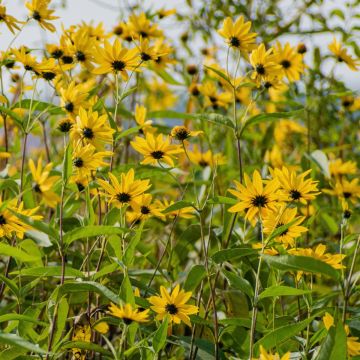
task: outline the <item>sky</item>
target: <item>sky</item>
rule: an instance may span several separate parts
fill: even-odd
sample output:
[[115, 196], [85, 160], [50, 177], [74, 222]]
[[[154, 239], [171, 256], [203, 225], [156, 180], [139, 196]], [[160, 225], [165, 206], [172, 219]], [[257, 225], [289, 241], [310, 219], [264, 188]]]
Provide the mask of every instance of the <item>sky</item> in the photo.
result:
[[[61, 23], [66, 27], [83, 21], [88, 22], [94, 21], [104, 23], [104, 27], [109, 31], [121, 19], [126, 10], [130, 1], [133, 5], [135, 0], [53, 0], [54, 4], [58, 5], [66, 1], [67, 5], [66, 8], [56, 8], [56, 15], [61, 18], [54, 22], [58, 30], [61, 29]], [[18, 46], [25, 44], [32, 48], [41, 48], [44, 42], [57, 42], [60, 36], [60, 32], [53, 33], [45, 32], [32, 21], [11, 45]], [[308, 46], [320, 46], [323, 52], [327, 52], [327, 46], [332, 40], [332, 34], [321, 34], [319, 35], [300, 38], [297, 36], [288, 36], [280, 40], [287, 41], [294, 45], [303, 40]], [[335, 74], [351, 88], [355, 90], [360, 90], [360, 72], [352, 72], [344, 65], [336, 66]], [[175, 8], [179, 11], [184, 11], [185, 7], [185, 0], [138, 0], [138, 2], [143, 4], [148, 8], [158, 9], [164, 7], [167, 9]], [[7, 12], [19, 19], [25, 19], [27, 16], [27, 10], [24, 5], [26, 0], [2, 0], [3, 5], [7, 6]], [[168, 36], [177, 36], [186, 30], [185, 24], [172, 23], [171, 17], [167, 18], [162, 21], [162, 28], [166, 27]], [[1, 38], [0, 49], [5, 50], [12, 41], [13, 37], [4, 24], [0, 24], [0, 34]], [[335, 7], [340, 7], [345, 8], [346, 0], [324, 0], [324, 13], [328, 12]], [[284, 4], [290, 5], [289, 1], [284, 0]], [[219, 45], [222, 45], [222, 40], [219, 36]], [[311, 58], [306, 58], [307, 63], [311, 62]], [[325, 66], [331, 67], [331, 64]]]

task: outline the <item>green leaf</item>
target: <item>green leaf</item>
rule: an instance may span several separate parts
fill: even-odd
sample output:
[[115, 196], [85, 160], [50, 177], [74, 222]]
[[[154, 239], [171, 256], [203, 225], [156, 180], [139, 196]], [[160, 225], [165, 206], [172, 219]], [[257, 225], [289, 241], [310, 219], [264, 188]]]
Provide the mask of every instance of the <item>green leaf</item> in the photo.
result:
[[123, 93], [120, 95], [122, 96], [120, 96], [118, 101], [120, 102], [130, 95], [137, 90], [137, 86], [135, 86], [127, 90]]
[[72, 157], [71, 152], [72, 150], [70, 144], [71, 143], [67, 144], [64, 156], [63, 163], [63, 171], [62, 176], [63, 184], [66, 184], [68, 180], [72, 173]]
[[69, 305], [67, 301], [66, 297], [62, 297], [57, 307], [56, 326], [56, 328], [54, 336], [54, 344], [56, 344], [61, 340], [63, 331], [64, 331], [66, 323], [69, 310]]
[[92, 291], [100, 294], [116, 304], [120, 304], [120, 298], [108, 288], [98, 283], [90, 281], [81, 281], [77, 282], [68, 282], [58, 287], [57, 291], [58, 293], [58, 297], [68, 293], [87, 292]]
[[85, 238], [98, 236], [105, 235], [116, 235], [123, 234], [129, 230], [123, 228], [111, 226], [99, 225], [90, 225], [84, 227], [75, 229], [64, 234], [63, 239], [64, 243], [68, 245], [77, 240]]
[[23, 120], [18, 114], [7, 108], [6, 107], [0, 106], [0, 112], [2, 112], [10, 116], [21, 129], [24, 130], [23, 124]]
[[228, 197], [222, 196], [216, 196], [212, 198], [211, 198], [206, 202], [209, 204], [222, 204], [233, 205], [237, 203], [238, 202], [236, 199]]
[[[14, 271], [10, 273], [12, 274], [17, 274], [21, 273], [22, 276], [46, 277], [59, 276], [61, 276], [62, 271], [61, 266], [50, 266], [46, 267], [41, 267], [29, 268], [21, 269], [21, 271]], [[76, 269], [70, 267], [66, 267], [65, 270], [65, 277], [84, 277], [83, 273], [80, 271]]]
[[135, 305], [135, 299], [134, 294], [132, 289], [132, 285], [128, 275], [126, 273], [121, 284], [120, 291], [120, 298], [126, 303], [128, 303], [132, 305]]
[[184, 290], [187, 291], [194, 291], [206, 275], [206, 270], [204, 266], [199, 264], [198, 265], [194, 265], [189, 272], [185, 281], [184, 286]]
[[273, 239], [279, 236], [287, 231], [293, 224], [297, 222], [297, 219], [295, 219], [290, 222], [286, 224], [280, 226], [276, 228], [275, 229], [269, 236], [266, 240], [265, 242], [268, 243]]
[[309, 293], [311, 293], [311, 290], [304, 290], [286, 286], [279, 285], [275, 285], [266, 289], [259, 295], [259, 299], [268, 298], [268, 297], [287, 296], [297, 296]]
[[165, 82], [171, 85], [182, 86], [184, 86], [184, 84], [176, 80], [171, 74], [167, 72], [163, 69], [154, 69], [155, 73], [161, 77]]
[[165, 214], [171, 212], [182, 209], [186, 207], [193, 207], [193, 204], [190, 202], [181, 200], [171, 205], [161, 212]]
[[270, 266], [280, 270], [287, 271], [301, 271], [320, 274], [328, 276], [336, 280], [340, 279], [338, 271], [331, 266], [324, 262], [320, 260], [311, 257], [303, 256], [284, 255], [278, 256], [263, 255], [263, 257]]
[[251, 255], [257, 254], [258, 250], [251, 248], [231, 248], [229, 249], [221, 250], [212, 255], [212, 259], [216, 264], [222, 263], [226, 261], [232, 260]]
[[116, 140], [118, 140], [122, 138], [126, 137], [135, 133], [138, 133], [141, 128], [141, 126], [136, 126], [123, 131], [116, 136]]
[[103, 354], [111, 358], [111, 352], [98, 345], [94, 343], [89, 342], [77, 341], [69, 341], [64, 343], [61, 347], [61, 349], [69, 349], [76, 348], [85, 350], [92, 351]]
[[230, 85], [233, 86], [233, 85], [230, 80], [228, 76], [224, 73], [215, 68], [214, 68], [210, 66], [204, 65], [205, 68], [210, 70], [211, 71], [215, 73], [223, 79]]
[[7, 314], [0, 316], [0, 323], [4, 322], [13, 321], [24, 321], [34, 323], [43, 326], [47, 326], [48, 324], [42, 321], [36, 319], [30, 316], [19, 314], [13, 313], [9, 313], [11, 314]]
[[38, 257], [31, 255], [20, 249], [9, 245], [8, 244], [0, 243], [0, 255], [13, 257], [18, 260], [24, 262], [34, 262], [39, 261], [39, 257]]
[[325, 339], [315, 360], [332, 360], [347, 359], [347, 338], [342, 321], [338, 321], [336, 327], [332, 326], [329, 330], [328, 334]]
[[287, 112], [282, 112], [268, 113], [255, 115], [247, 119], [240, 132], [240, 136], [243, 133], [248, 126], [270, 121], [281, 119], [296, 117], [298, 117], [303, 114], [304, 109], [298, 109], [300, 110], [296, 110]]
[[245, 279], [237, 275], [226, 270], [222, 270], [222, 271], [224, 275], [227, 279], [231, 287], [240, 290], [247, 295], [252, 299], [254, 297], [254, 293], [253, 288], [249, 282]]
[[33, 352], [40, 354], [46, 354], [47, 352], [36, 344], [34, 344], [15, 334], [5, 333], [0, 332], [0, 343], [3, 344], [21, 348]]
[[268, 349], [276, 347], [292, 337], [297, 335], [305, 328], [312, 322], [315, 316], [313, 316], [302, 321], [294, 324], [288, 324], [284, 326], [278, 328], [264, 335], [260, 340], [256, 342], [254, 346], [255, 352], [257, 352], [261, 344], [265, 349]]
[[129, 266], [133, 263], [134, 255], [136, 248], [141, 239], [142, 232], [143, 230], [144, 222], [142, 222], [136, 232], [135, 236], [133, 236], [125, 250], [122, 260], [125, 265]]
[[162, 323], [158, 329], [155, 333], [153, 337], [153, 347], [156, 353], [159, 353], [164, 347], [166, 343], [168, 326], [169, 318], [168, 316], [164, 317], [164, 318]]
[[47, 102], [29, 99], [23, 99], [12, 106], [12, 108], [17, 108], [28, 109], [32, 108], [32, 111], [46, 111], [47, 114], [54, 115], [64, 115], [65, 113], [66, 112], [62, 108], [51, 103], [47, 103]]

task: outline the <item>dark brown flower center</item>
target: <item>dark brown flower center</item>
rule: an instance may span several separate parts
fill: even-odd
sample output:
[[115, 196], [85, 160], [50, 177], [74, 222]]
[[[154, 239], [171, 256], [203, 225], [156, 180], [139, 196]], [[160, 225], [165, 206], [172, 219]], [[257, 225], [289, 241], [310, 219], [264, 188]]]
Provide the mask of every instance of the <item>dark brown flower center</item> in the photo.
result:
[[265, 207], [268, 202], [268, 200], [266, 196], [262, 195], [256, 195], [251, 201], [252, 205], [256, 207]]
[[258, 65], [257, 64], [255, 68], [256, 72], [260, 75], [264, 75], [265, 73], [265, 68], [263, 64], [259, 64]]
[[41, 16], [39, 12], [35, 10], [32, 15], [33, 19], [37, 21], [40, 21], [41, 20]]
[[134, 321], [132, 319], [124, 317], [123, 319], [122, 317], [123, 322], [127, 325], [129, 325]]
[[33, 187], [34, 191], [38, 193], [42, 193], [41, 189], [39, 184], [36, 183]]
[[229, 40], [231, 46], [235, 47], [239, 47], [240, 45], [240, 40], [236, 37], [234, 36], [230, 38], [230, 42]]
[[165, 308], [166, 312], [167, 312], [172, 315], [176, 315], [178, 313], [178, 309], [175, 304], [166, 304]]
[[71, 102], [67, 102], [65, 105], [65, 109], [69, 112], [73, 112], [74, 110], [74, 104]]
[[112, 62], [112, 66], [115, 71], [120, 71], [124, 70], [124, 69], [126, 65], [123, 61], [120, 60], [116, 60]]
[[6, 224], [6, 220], [4, 216], [1, 214], [0, 215], [0, 226], [5, 225]]
[[345, 192], [347, 191], [343, 192], [344, 199], [345, 198], [350, 198], [352, 194], [351, 192]]
[[188, 138], [190, 134], [188, 130], [184, 128], [179, 128], [181, 129], [177, 130], [175, 135], [176, 139], [182, 141]]
[[[279, 234], [279, 236], [283, 236], [287, 234], [288, 230], [287, 228], [286, 230], [285, 230]], [[278, 228], [286, 224], [279, 222], [276, 226], [276, 228]]]
[[73, 162], [74, 166], [79, 168], [82, 167], [83, 167], [84, 163], [82, 159], [79, 157], [78, 157], [74, 159]]
[[148, 54], [144, 52], [143, 51], [140, 55], [140, 56], [143, 61], [147, 61], [151, 60], [152, 57]]
[[89, 128], [85, 127], [87, 128], [84, 128], [82, 132], [83, 132], [83, 136], [88, 139], [92, 139], [94, 136], [93, 130]]
[[290, 191], [290, 198], [293, 200], [298, 200], [302, 197], [301, 193], [297, 190], [294, 189]]
[[150, 213], [150, 211], [149, 207], [145, 206], [141, 206], [141, 213], [144, 215], [146, 215]]
[[131, 197], [131, 195], [127, 193], [120, 193], [116, 195], [117, 200], [122, 203], [126, 203], [130, 201]]
[[73, 59], [72, 56], [67, 55], [63, 55], [65, 56], [61, 56], [63, 57], [61, 58], [64, 63], [65, 64], [69, 64], [73, 63]]
[[155, 151], [154, 150], [151, 154], [152, 157], [157, 160], [162, 159], [164, 155], [164, 152], [159, 150]]
[[291, 65], [291, 62], [287, 60], [283, 60], [281, 63], [281, 64], [284, 69], [288, 69]]
[[86, 59], [86, 58], [85, 54], [81, 51], [77, 51], [75, 55], [77, 60], [80, 62], [84, 62]]

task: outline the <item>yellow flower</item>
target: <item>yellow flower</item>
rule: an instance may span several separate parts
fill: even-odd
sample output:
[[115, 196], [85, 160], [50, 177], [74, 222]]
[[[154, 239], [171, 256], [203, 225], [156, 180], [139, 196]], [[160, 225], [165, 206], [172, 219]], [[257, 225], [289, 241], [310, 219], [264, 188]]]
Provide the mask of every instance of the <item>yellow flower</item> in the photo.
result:
[[135, 39], [139, 39], [140, 37], [145, 38], [154, 38], [161, 37], [163, 33], [158, 28], [156, 24], [151, 24], [150, 20], [145, 16], [147, 15], [143, 12], [138, 15], [137, 15], [133, 13], [129, 18], [128, 26], [132, 34]]
[[359, 64], [358, 60], [353, 58], [352, 56], [347, 53], [347, 49], [343, 47], [341, 43], [337, 41], [335, 37], [334, 36], [333, 41], [333, 42], [328, 45], [328, 48], [335, 56], [338, 62], [344, 62], [351, 70], [356, 71], [359, 69], [357, 67]]
[[255, 48], [256, 48], [255, 39], [257, 34], [250, 32], [251, 25], [251, 21], [245, 22], [243, 16], [239, 16], [234, 24], [232, 20], [229, 16], [224, 20], [222, 29], [218, 30], [218, 32], [221, 36], [225, 38], [228, 45], [237, 49], [244, 52], [249, 52]]
[[55, 208], [60, 201], [60, 197], [54, 192], [54, 188], [56, 183], [60, 178], [60, 176], [49, 176], [53, 166], [52, 163], [47, 164], [43, 169], [42, 164], [42, 158], [40, 157], [37, 162], [37, 167], [32, 159], [29, 160], [29, 167], [32, 175], [33, 181], [33, 189], [35, 193], [39, 195], [44, 203], [50, 207]]
[[347, 337], [347, 350], [348, 354], [350, 357], [359, 356], [360, 354], [360, 345], [359, 338], [350, 336], [350, 331], [348, 325], [345, 325], [344, 327]]
[[93, 83], [93, 81], [79, 84], [77, 84], [73, 80], [67, 87], [63, 87], [59, 89], [61, 100], [61, 105], [66, 111], [69, 115], [74, 116], [78, 114], [80, 107], [86, 108], [88, 107], [88, 103], [87, 99], [89, 95], [89, 91]]
[[127, 81], [129, 77], [127, 71], [127, 70], [134, 71], [139, 71], [140, 60], [138, 54], [138, 49], [130, 49], [123, 48], [120, 41], [117, 38], [112, 45], [105, 39], [104, 48], [99, 47], [95, 56], [95, 60], [100, 66], [92, 71], [95, 74], [104, 74], [113, 73], [118, 74], [119, 72], [123, 79], [123, 80]]
[[305, 217], [296, 217], [297, 209], [295, 208], [285, 208], [279, 206], [276, 211], [272, 212], [268, 212], [263, 219], [264, 233], [269, 235], [273, 233], [276, 229], [284, 225], [292, 223], [290, 227], [281, 233], [275, 240], [280, 243], [284, 244], [285, 248], [289, 246], [293, 247], [295, 243], [294, 239], [300, 236], [305, 232], [309, 230], [305, 227], [299, 225], [304, 221]]
[[165, 68], [170, 64], [176, 64], [176, 60], [170, 55], [174, 52], [174, 49], [170, 46], [164, 42], [164, 40], [160, 38], [156, 40], [154, 44], [154, 48], [157, 53], [158, 54], [157, 59], [154, 60], [153, 66], [160, 69]]
[[275, 47], [274, 54], [277, 63], [282, 67], [284, 74], [290, 82], [296, 81], [300, 79], [300, 75], [304, 70], [303, 58], [301, 54], [297, 53], [296, 49], [292, 47], [288, 42], [283, 47], [278, 41]]
[[73, 166], [75, 171], [75, 174], [81, 176], [81, 177], [90, 176], [92, 171], [96, 171], [99, 166], [105, 166], [109, 165], [103, 160], [104, 157], [108, 157], [112, 155], [111, 151], [96, 152], [96, 148], [89, 144], [83, 147], [78, 146], [74, 149], [72, 157]]
[[325, 327], [327, 331], [328, 329], [329, 331], [330, 327], [334, 326], [334, 318], [327, 312], [325, 312], [325, 314], [322, 319]]
[[175, 14], [176, 14], [176, 9], [171, 9], [167, 10], [163, 8], [160, 9], [156, 12], [159, 18], [160, 19], [161, 19], [168, 16]]
[[277, 144], [282, 147], [289, 145], [290, 142], [293, 142], [293, 139], [291, 135], [294, 133], [302, 135], [305, 135], [307, 132], [306, 128], [292, 120], [288, 120], [284, 119], [277, 122], [275, 126], [274, 133], [274, 137]]
[[[280, 359], [280, 355], [278, 353], [274, 354], [270, 353], [272, 352], [267, 352], [263, 346], [261, 344], [260, 347], [260, 357], [256, 360], [290, 360], [290, 352], [285, 353]], [[255, 360], [257, 359], [252, 359]]]
[[85, 144], [89, 144], [93, 145], [97, 149], [104, 149], [106, 144], [111, 144], [113, 140], [113, 133], [115, 132], [108, 124], [108, 118], [106, 114], [99, 116], [98, 112], [93, 112], [91, 109], [87, 111], [80, 107], [79, 110], [79, 114], [76, 118], [75, 126], [72, 126], [70, 135], [72, 139], [75, 143], [84, 142]]
[[109, 173], [110, 183], [99, 178], [98, 182], [102, 188], [106, 191], [105, 195], [109, 197], [109, 203], [115, 203], [115, 206], [120, 207], [128, 204], [132, 205], [138, 196], [142, 195], [144, 192], [150, 188], [149, 180], [134, 180], [135, 175], [134, 170], [130, 169], [127, 173], [122, 173], [120, 177], [120, 181], [111, 173]]
[[278, 198], [277, 192], [279, 185], [278, 181], [274, 180], [267, 181], [266, 185], [264, 187], [263, 181], [259, 172], [256, 169], [253, 174], [253, 182], [247, 174], [244, 175], [245, 186], [235, 180], [236, 190], [230, 188], [228, 191], [240, 200], [237, 204], [231, 207], [228, 211], [234, 213], [246, 210], [246, 218], [251, 221], [259, 213], [263, 218], [268, 211], [275, 211]]
[[31, 209], [23, 209], [24, 205], [22, 201], [18, 206], [16, 198], [15, 200], [3, 202], [0, 197], [0, 237], [11, 237], [14, 233], [19, 239], [23, 239], [24, 233], [33, 228], [29, 225], [28, 225], [19, 219], [13, 212], [29, 217], [34, 220], [41, 220], [43, 217], [40, 215], [35, 215], [39, 208], [38, 207]]
[[161, 53], [159, 52], [159, 48], [154, 45], [150, 45], [149, 40], [145, 38], [140, 37], [140, 43], [138, 47], [139, 55], [142, 62], [147, 62], [151, 60], [155, 61], [157, 60], [159, 56], [163, 56], [167, 54], [166, 52]]
[[323, 192], [335, 196], [339, 197], [340, 199], [344, 199], [353, 203], [356, 204], [360, 195], [360, 185], [358, 184], [359, 180], [360, 179], [356, 178], [350, 181], [349, 181], [345, 179], [339, 179], [337, 180], [333, 189], [323, 189]]
[[348, 175], [352, 174], [356, 174], [357, 170], [357, 165], [355, 161], [348, 161], [344, 162], [341, 158], [337, 158], [330, 161], [329, 167], [331, 175], [336, 176]]
[[24, 70], [29, 71], [37, 72], [37, 69], [38, 63], [35, 57], [31, 55], [29, 50], [26, 47], [22, 46], [18, 49], [13, 48], [11, 51], [15, 57], [15, 60], [23, 64]]
[[284, 166], [282, 169], [275, 169], [272, 171], [273, 177], [277, 179], [280, 184], [280, 199], [284, 201], [295, 202], [300, 202], [304, 204], [308, 201], [313, 200], [319, 193], [317, 187], [317, 181], [314, 181], [310, 178], [305, 180], [305, 178], [312, 170], [307, 170], [301, 174], [297, 175], [295, 171], [290, 170]]
[[175, 158], [175, 155], [184, 152], [180, 145], [171, 145], [169, 137], [165, 137], [161, 134], [155, 137], [153, 134], [147, 133], [144, 138], [140, 137], [135, 137], [135, 141], [131, 141], [131, 146], [138, 152], [144, 155], [144, 159], [140, 164], [155, 164], [163, 162], [174, 168], [174, 163], [173, 158]]
[[18, 24], [21, 24], [21, 22], [19, 21], [14, 17], [6, 13], [6, 7], [1, 5], [0, 6], [0, 22], [4, 22], [10, 31], [14, 34], [14, 29], [19, 30], [20, 28]]
[[145, 133], [148, 131], [153, 132], [154, 129], [152, 127], [152, 120], [146, 120], [147, 118], [147, 110], [145, 107], [138, 104], [136, 104], [135, 109], [135, 113], [134, 115], [137, 125], [141, 127], [140, 132]]
[[[72, 337], [72, 341], [78, 341], [90, 343], [91, 341], [91, 337], [92, 333], [91, 328], [88, 324], [83, 326], [78, 326], [76, 327]], [[72, 349], [73, 357], [74, 359], [79, 360], [85, 360], [87, 351], [82, 349], [74, 348]]]
[[202, 167], [206, 167], [208, 166], [212, 167], [220, 165], [226, 164], [226, 158], [220, 153], [213, 154], [210, 149], [205, 152], [200, 151], [198, 147], [195, 145], [193, 149], [194, 150], [189, 150], [187, 151], [189, 158], [191, 162]]
[[134, 309], [131, 304], [126, 304], [123, 306], [119, 307], [112, 303], [109, 307], [109, 314], [115, 317], [119, 318], [123, 320], [124, 324], [129, 325], [134, 321], [140, 323], [149, 321], [148, 317], [149, 309], [143, 311], [139, 311], [139, 309]]
[[219, 108], [217, 107], [222, 107], [227, 108], [228, 106], [231, 102], [233, 98], [232, 94], [229, 92], [218, 92], [214, 82], [212, 81], [205, 81], [204, 84], [203, 84], [199, 86], [199, 90], [205, 97], [205, 106], [208, 107], [212, 106], [215, 109]]
[[292, 255], [303, 256], [308, 256], [322, 261], [328, 264], [334, 268], [335, 269], [342, 269], [346, 267], [342, 265], [342, 262], [345, 257], [345, 255], [341, 254], [335, 254], [325, 253], [326, 249], [326, 246], [322, 244], [318, 244], [315, 249], [315, 250], [311, 248], [298, 248], [290, 249], [289, 248], [288, 253]]
[[109, 330], [109, 325], [105, 322], [104, 321], [97, 323], [93, 328], [93, 329], [101, 334], [106, 334]]
[[204, 131], [192, 131], [187, 128], [188, 127], [182, 126], [175, 126], [171, 131], [171, 136], [176, 139], [180, 141], [183, 141], [189, 138], [190, 137], [194, 137], [204, 133], [202, 132]]
[[48, 21], [58, 19], [58, 17], [51, 14], [55, 13], [53, 12], [55, 11], [53, 10], [48, 9], [48, 5], [50, 4], [51, 0], [32, 0], [31, 4], [30, 2], [25, 3], [25, 5], [28, 9], [30, 12], [29, 17], [35, 20], [36, 20], [43, 29], [53, 32], [55, 31], [55, 26]]
[[[185, 207], [178, 210], [171, 211], [164, 214], [162, 214], [166, 216], [164, 217], [170, 217], [172, 218], [177, 217], [187, 219], [191, 218], [195, 216], [194, 214], [195, 210], [193, 207]], [[171, 200], [164, 199], [162, 200], [157, 200], [154, 202], [158, 208], [162, 211], [163, 211], [175, 203], [175, 202]]]
[[198, 313], [199, 310], [197, 306], [190, 305], [186, 304], [191, 297], [193, 292], [185, 292], [184, 290], [180, 290], [180, 285], [178, 284], [170, 294], [165, 287], [161, 286], [160, 287], [161, 296], [152, 296], [147, 300], [152, 304], [151, 309], [157, 313], [156, 319], [163, 320], [167, 315], [170, 319], [170, 322], [173, 322], [180, 325], [181, 321], [191, 327], [190, 319], [188, 315], [194, 314]]
[[162, 210], [156, 202], [152, 203], [152, 194], [143, 194], [138, 197], [132, 202], [131, 207], [131, 211], [127, 212], [126, 216], [129, 223], [132, 223], [143, 220], [146, 220], [153, 216], [160, 217], [158, 218], [164, 219], [165, 215], [161, 213]]
[[259, 87], [261, 82], [267, 80], [282, 76], [282, 67], [276, 63], [276, 58], [273, 53], [273, 49], [266, 50], [264, 44], [260, 44], [257, 49], [252, 51], [250, 57], [250, 62], [254, 70], [251, 76], [251, 79], [255, 80]]

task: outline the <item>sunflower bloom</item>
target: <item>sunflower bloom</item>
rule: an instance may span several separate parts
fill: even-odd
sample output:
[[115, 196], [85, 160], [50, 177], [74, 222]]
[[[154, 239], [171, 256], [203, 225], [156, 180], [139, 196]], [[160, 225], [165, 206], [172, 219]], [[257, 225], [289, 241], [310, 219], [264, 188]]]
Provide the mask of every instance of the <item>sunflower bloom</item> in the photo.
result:
[[18, 30], [20, 29], [19, 24], [21, 24], [21, 22], [19, 21], [14, 17], [6, 13], [6, 7], [4, 6], [0, 6], [0, 22], [1, 22], [5, 23], [8, 28], [13, 34], [15, 33], [15, 29]]
[[143, 194], [135, 199], [131, 206], [131, 211], [126, 212], [126, 216], [129, 223], [133, 223], [139, 221], [146, 220], [154, 216], [163, 219], [165, 218], [165, 215], [161, 213], [162, 209], [158, 204], [152, 202], [152, 194]]
[[346, 161], [344, 162], [341, 158], [337, 158], [330, 161], [329, 166], [330, 174], [336, 177], [339, 176], [356, 174], [357, 170], [357, 165], [355, 161]]
[[255, 39], [257, 35], [256, 33], [250, 33], [251, 21], [245, 22], [243, 16], [239, 16], [234, 23], [230, 17], [228, 17], [224, 20], [222, 28], [217, 31], [225, 39], [229, 46], [237, 49], [244, 52], [249, 52], [255, 48], [256, 48]]
[[120, 177], [120, 181], [111, 173], [109, 173], [110, 183], [101, 179], [98, 180], [99, 185], [106, 191], [105, 195], [109, 197], [109, 202], [115, 204], [115, 206], [119, 208], [129, 204], [132, 205], [137, 198], [150, 188], [151, 185], [149, 184], [150, 180], [135, 180], [135, 174], [133, 169], [131, 169], [126, 173], [122, 173]]
[[195, 137], [201, 134], [203, 134], [203, 131], [192, 131], [187, 128], [188, 127], [182, 126], [175, 126], [171, 131], [171, 136], [177, 140], [182, 142], [189, 138], [190, 137]]
[[334, 36], [333, 41], [333, 42], [328, 45], [328, 49], [333, 53], [338, 62], [344, 62], [352, 71], [356, 71], [358, 70], [359, 62], [358, 60], [353, 58], [352, 56], [347, 53], [347, 49], [339, 42], [337, 41], [335, 37]]
[[250, 178], [246, 173], [244, 176], [245, 186], [235, 180], [236, 190], [232, 189], [228, 189], [230, 193], [237, 197], [240, 201], [229, 209], [228, 211], [234, 213], [246, 210], [246, 218], [250, 221], [255, 218], [256, 215], [260, 214], [263, 218], [268, 211], [275, 211], [278, 198], [278, 191], [279, 184], [277, 180], [273, 180], [267, 181], [265, 187], [259, 171], [255, 170], [253, 174], [253, 178], [252, 182]]
[[221, 153], [214, 153], [210, 150], [203, 152], [195, 145], [193, 149], [194, 150], [188, 150], [187, 153], [189, 157], [189, 160], [194, 164], [200, 166], [204, 168], [208, 166], [212, 167], [226, 164], [226, 160], [225, 156]]
[[276, 61], [276, 57], [273, 53], [273, 48], [266, 50], [264, 44], [260, 44], [256, 49], [251, 52], [250, 58], [250, 62], [254, 70], [251, 76], [251, 79], [255, 80], [258, 85], [260, 85], [262, 81], [272, 79], [276, 77], [282, 77], [282, 68]]
[[310, 178], [305, 180], [305, 178], [312, 170], [307, 170], [301, 174], [297, 175], [295, 171], [292, 171], [285, 167], [282, 167], [282, 169], [275, 169], [273, 172], [273, 177], [277, 179], [280, 184], [280, 189], [281, 193], [280, 197], [282, 201], [296, 202], [300, 202], [304, 204], [314, 199], [320, 193], [317, 188], [317, 181], [314, 181]]
[[331, 195], [339, 197], [341, 199], [345, 199], [346, 201], [350, 201], [355, 204], [356, 204], [360, 196], [360, 189], [359, 180], [360, 179], [356, 178], [354, 179], [349, 181], [345, 179], [341, 179], [337, 180], [333, 189], [323, 189], [323, 192]]
[[131, 304], [126, 304], [123, 306], [119, 307], [112, 303], [109, 307], [109, 314], [112, 316], [122, 319], [125, 325], [129, 325], [134, 322], [140, 323], [149, 321], [148, 317], [150, 309], [147, 309], [143, 311], [139, 311], [139, 309], [134, 309]]
[[285, 353], [281, 358], [278, 353], [272, 354], [271, 352], [267, 352], [263, 346], [261, 344], [260, 349], [260, 357], [257, 359], [252, 359], [255, 360], [290, 360], [290, 352]]
[[283, 244], [286, 248], [289, 246], [294, 247], [295, 243], [295, 239], [308, 230], [306, 227], [299, 225], [304, 221], [305, 217], [304, 216], [296, 217], [297, 209], [295, 208], [290, 208], [278, 207], [277, 211], [268, 213], [264, 216], [263, 221], [264, 233], [269, 235], [273, 233], [276, 229], [284, 225], [292, 223], [292, 225], [287, 229], [283, 231], [280, 235], [276, 237], [275, 241]]
[[188, 315], [194, 314], [198, 313], [199, 310], [197, 306], [190, 305], [186, 304], [191, 297], [193, 292], [185, 292], [184, 290], [180, 290], [180, 285], [178, 284], [170, 294], [165, 287], [161, 286], [160, 287], [161, 296], [152, 296], [147, 300], [152, 304], [151, 309], [157, 313], [156, 319], [162, 320], [168, 315], [170, 319], [170, 322], [174, 322], [176, 324], [180, 324], [182, 320], [182, 322], [191, 327], [190, 319]]
[[94, 113], [91, 109], [87, 111], [80, 107], [79, 110], [79, 114], [76, 118], [76, 121], [74, 125], [71, 129], [71, 135], [72, 139], [75, 143], [82, 142], [93, 145], [95, 148], [100, 150], [104, 148], [106, 144], [111, 144], [113, 140], [113, 135], [114, 131], [108, 124], [108, 118], [106, 114], [100, 115], [95, 111]]
[[95, 56], [95, 60], [99, 65], [99, 67], [93, 70], [93, 74], [107, 74], [111, 73], [120, 74], [124, 81], [127, 81], [129, 77], [127, 71], [139, 71], [140, 60], [137, 49], [129, 49], [123, 48], [120, 41], [117, 38], [112, 45], [107, 41], [105, 40], [104, 44], [104, 48], [98, 48]]
[[96, 148], [89, 144], [83, 147], [77, 146], [73, 153], [72, 160], [74, 169], [76, 174], [82, 177], [90, 175], [92, 171], [96, 171], [99, 166], [105, 166], [109, 165], [103, 160], [104, 157], [108, 157], [112, 155], [111, 151], [96, 152]]
[[[92, 342], [91, 341], [91, 337], [92, 333], [91, 328], [88, 324], [83, 326], [78, 326], [76, 327], [72, 337], [72, 341], [80, 341], [88, 343]], [[82, 349], [76, 348], [74, 348], [71, 350], [73, 354], [73, 358], [79, 360], [85, 360], [87, 351]]]
[[152, 124], [152, 120], [147, 120], [147, 111], [146, 107], [136, 104], [135, 109], [135, 115], [134, 113], [135, 120], [138, 126], [142, 128], [138, 131], [141, 133], [145, 133], [148, 131], [153, 132]]
[[301, 73], [303, 73], [304, 69], [303, 58], [301, 54], [297, 53], [296, 49], [292, 47], [288, 42], [283, 47], [278, 41], [275, 47], [274, 56], [276, 57], [276, 61], [282, 68], [284, 74], [290, 82], [299, 81]]
[[173, 159], [175, 155], [184, 152], [180, 145], [176, 145], [170, 144], [170, 140], [169, 137], [164, 138], [164, 137], [161, 133], [156, 137], [148, 132], [144, 138], [136, 136], [135, 141], [131, 141], [131, 146], [138, 152], [144, 155], [144, 159], [140, 164], [156, 164], [160, 162], [163, 162], [172, 167], [174, 167], [174, 163]]
[[[189, 206], [190, 207], [185, 207], [178, 210], [174, 210], [163, 214], [166, 217], [172, 218], [177, 217], [186, 219], [193, 218], [195, 215], [195, 210], [194, 208]], [[174, 201], [165, 199], [161, 199], [163, 200], [156, 200], [155, 203], [161, 211], [163, 211], [175, 203]]]
[[55, 193], [54, 188], [56, 183], [60, 178], [60, 176], [50, 176], [50, 173], [53, 167], [52, 163], [47, 164], [43, 169], [42, 164], [42, 158], [40, 157], [37, 162], [36, 166], [32, 159], [29, 160], [29, 168], [31, 172], [33, 180], [33, 189], [35, 193], [39, 195], [44, 203], [51, 208], [55, 208], [60, 201], [60, 196]]
[[18, 218], [14, 212], [31, 218], [34, 220], [41, 220], [43, 217], [40, 215], [35, 215], [39, 208], [38, 207], [31, 209], [23, 209], [24, 205], [22, 201], [18, 206], [15, 199], [9, 202], [4, 203], [0, 197], [0, 237], [9, 237], [15, 234], [19, 239], [23, 239], [25, 232], [32, 229], [32, 227], [26, 224]]
[[31, 4], [30, 2], [25, 3], [25, 5], [28, 9], [30, 13], [29, 12], [29, 17], [37, 21], [42, 28], [46, 30], [46, 29], [52, 32], [55, 32], [55, 26], [48, 21], [54, 20], [59, 18], [58, 17], [53, 15], [54, 11], [55, 10], [52, 10], [48, 9], [49, 3], [50, 5], [51, 0], [32, 0]]

